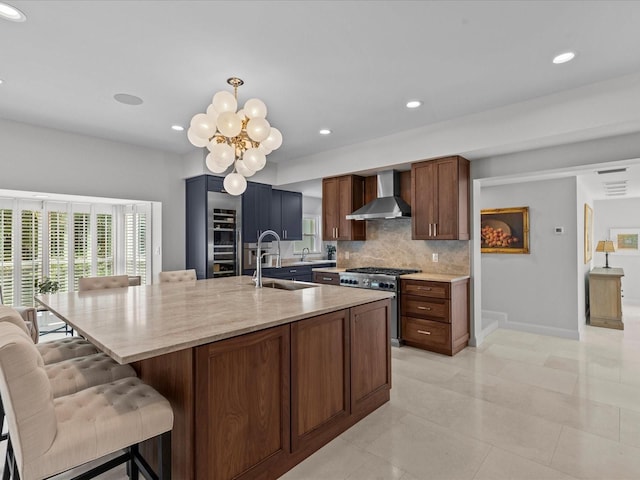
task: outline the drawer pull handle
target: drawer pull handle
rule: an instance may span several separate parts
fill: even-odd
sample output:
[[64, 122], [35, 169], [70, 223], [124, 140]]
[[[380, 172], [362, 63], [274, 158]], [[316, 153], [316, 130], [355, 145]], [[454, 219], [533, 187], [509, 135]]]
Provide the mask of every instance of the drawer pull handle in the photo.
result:
[[292, 269], [291, 268], [290, 273], [295, 273], [298, 271], [294, 269]]
[[323, 280], [326, 281], [332, 281], [333, 279], [331, 278], [323, 277]]
[[431, 309], [430, 307], [418, 306], [417, 308], [421, 310], [425, 310], [430, 311]]
[[431, 287], [418, 287], [419, 290], [431, 291], [432, 290]]
[[427, 335], [431, 335], [431, 332], [423, 330], [418, 330], [417, 332], [420, 334]]

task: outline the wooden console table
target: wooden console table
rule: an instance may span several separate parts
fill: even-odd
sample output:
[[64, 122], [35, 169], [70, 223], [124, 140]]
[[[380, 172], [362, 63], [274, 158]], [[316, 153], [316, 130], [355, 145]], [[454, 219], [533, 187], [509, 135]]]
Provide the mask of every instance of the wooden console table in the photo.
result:
[[590, 325], [623, 330], [624, 326], [622, 318], [622, 296], [621, 279], [624, 275], [623, 268], [595, 268], [589, 272]]

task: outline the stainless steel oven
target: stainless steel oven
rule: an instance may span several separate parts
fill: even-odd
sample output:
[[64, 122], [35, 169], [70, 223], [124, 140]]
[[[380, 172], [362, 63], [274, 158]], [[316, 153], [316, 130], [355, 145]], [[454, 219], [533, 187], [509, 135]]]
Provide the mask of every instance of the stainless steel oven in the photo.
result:
[[392, 292], [395, 294], [391, 302], [391, 344], [395, 346], [400, 346], [401, 342], [400, 319], [401, 314], [399, 297], [400, 295], [400, 276], [404, 274], [415, 273], [420, 272], [420, 270], [408, 269], [400, 269], [376, 267], [365, 267], [363, 268], [353, 268], [339, 273], [340, 281], [341, 286], [379, 290]]

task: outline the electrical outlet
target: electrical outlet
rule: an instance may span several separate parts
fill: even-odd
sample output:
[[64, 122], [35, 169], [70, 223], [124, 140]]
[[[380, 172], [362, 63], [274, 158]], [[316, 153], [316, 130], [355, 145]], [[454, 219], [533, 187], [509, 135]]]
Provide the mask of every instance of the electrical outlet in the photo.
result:
[[438, 262], [439, 260], [438, 253], [432, 253], [432, 262]]
[[344, 255], [346, 260], [350, 259], [349, 258], [349, 252], [347, 251], [345, 251]]

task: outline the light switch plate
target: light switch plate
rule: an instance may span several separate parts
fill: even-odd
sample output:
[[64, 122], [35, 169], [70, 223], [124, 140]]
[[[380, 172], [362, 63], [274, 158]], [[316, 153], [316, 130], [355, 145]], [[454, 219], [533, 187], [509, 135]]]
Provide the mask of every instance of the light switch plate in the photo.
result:
[[439, 261], [438, 254], [439, 253], [432, 253], [432, 260], [433, 262], [437, 262]]

